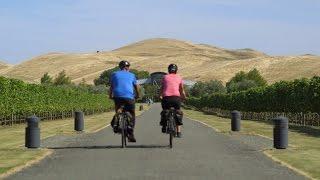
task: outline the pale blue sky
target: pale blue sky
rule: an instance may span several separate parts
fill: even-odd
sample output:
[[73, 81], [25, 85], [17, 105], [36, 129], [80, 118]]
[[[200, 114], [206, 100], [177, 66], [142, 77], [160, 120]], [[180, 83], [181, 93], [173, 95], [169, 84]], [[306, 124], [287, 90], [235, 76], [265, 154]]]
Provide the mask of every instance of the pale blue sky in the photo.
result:
[[197, 43], [205, 43], [217, 46], [234, 49], [241, 48], [253, 48], [274, 55], [295, 55], [308, 53], [320, 55], [320, 0], [158, 0], [154, 1], [150, 0], [44, 0], [0, 0], [0, 59], [4, 60], [9, 63], [15, 64], [41, 54], [52, 52], [90, 52], [98, 50], [111, 50], [136, 41], [150, 38], [161, 37], [172, 38], [191, 41]]

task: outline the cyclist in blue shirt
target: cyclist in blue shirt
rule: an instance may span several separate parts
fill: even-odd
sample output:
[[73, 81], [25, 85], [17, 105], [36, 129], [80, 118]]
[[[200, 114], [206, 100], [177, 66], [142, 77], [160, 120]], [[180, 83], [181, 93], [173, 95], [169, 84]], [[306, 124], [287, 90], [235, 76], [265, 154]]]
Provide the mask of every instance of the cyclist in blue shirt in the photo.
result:
[[[122, 105], [123, 107], [124, 105], [124, 109], [129, 112], [132, 116], [131, 121], [129, 124], [130, 131], [128, 133], [128, 138], [129, 142], [136, 142], [136, 140], [134, 136], [135, 116], [135, 99], [139, 98], [139, 86], [137, 83], [136, 77], [133, 73], [129, 72], [130, 67], [130, 63], [127, 61], [120, 61], [119, 66], [120, 70], [115, 72], [111, 75], [110, 82], [110, 86], [109, 97], [114, 100], [115, 104], [115, 108], [116, 114]], [[116, 128], [114, 131], [117, 132]]]

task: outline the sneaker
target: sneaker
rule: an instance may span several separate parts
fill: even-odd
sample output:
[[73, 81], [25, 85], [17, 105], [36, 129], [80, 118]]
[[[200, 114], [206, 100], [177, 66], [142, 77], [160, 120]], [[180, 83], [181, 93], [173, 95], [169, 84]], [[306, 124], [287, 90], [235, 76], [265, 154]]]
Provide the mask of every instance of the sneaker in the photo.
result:
[[182, 133], [181, 132], [177, 132], [176, 135], [177, 138], [181, 138], [182, 137]]
[[129, 142], [136, 142], [136, 140], [133, 134], [129, 134], [127, 135], [128, 141]]

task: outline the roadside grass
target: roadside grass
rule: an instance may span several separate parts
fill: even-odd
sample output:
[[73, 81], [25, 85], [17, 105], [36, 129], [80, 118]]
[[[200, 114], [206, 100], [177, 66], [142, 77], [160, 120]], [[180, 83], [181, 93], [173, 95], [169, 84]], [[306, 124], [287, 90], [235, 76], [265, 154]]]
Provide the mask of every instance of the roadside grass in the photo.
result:
[[[0, 180], [2, 175], [4, 175], [12, 170], [17, 167], [25, 165], [30, 161], [45, 155], [50, 151], [47, 149], [28, 149], [24, 147], [25, 135], [25, 130], [26, 124], [20, 124], [7, 127], [0, 127]], [[41, 140], [52, 136], [59, 135], [63, 134], [74, 135], [78, 134], [79, 132], [74, 131], [74, 119], [70, 118], [69, 119], [59, 120], [46, 121], [42, 121], [39, 123], [41, 130]], [[115, 112], [108, 112], [104, 113], [85, 117], [84, 133], [91, 133], [97, 131], [106, 126], [109, 125], [112, 118]], [[143, 111], [138, 111], [140, 104], [136, 104], [137, 108], [136, 116], [140, 115]], [[146, 105], [144, 105], [144, 111], [150, 108]]]
[[[271, 148], [265, 151], [265, 153], [275, 159], [287, 165], [305, 175], [311, 178], [320, 179], [320, 128], [314, 127], [306, 127], [290, 125], [289, 128], [289, 148], [284, 150], [279, 150]], [[200, 121], [207, 124], [211, 126], [217, 130], [222, 133], [229, 134], [231, 127], [231, 120], [229, 119], [219, 117], [212, 115], [205, 114], [205, 113], [188, 109], [184, 109], [184, 114], [192, 119]], [[261, 121], [241, 120], [241, 134], [250, 134], [261, 135], [269, 138], [273, 138], [273, 125], [270, 123]]]

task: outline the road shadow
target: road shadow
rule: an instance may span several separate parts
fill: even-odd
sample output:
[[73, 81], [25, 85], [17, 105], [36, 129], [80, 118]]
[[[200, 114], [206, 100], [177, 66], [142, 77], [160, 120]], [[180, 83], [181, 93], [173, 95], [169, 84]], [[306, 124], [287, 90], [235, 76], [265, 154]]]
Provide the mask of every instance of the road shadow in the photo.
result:
[[[56, 150], [65, 149], [121, 149], [123, 148], [119, 145], [109, 145], [105, 146], [76, 146], [58, 147], [44, 147], [44, 148]], [[138, 148], [147, 149], [154, 149], [169, 148], [169, 146], [167, 145], [127, 145], [126, 148], [135, 148], [140, 149]]]

